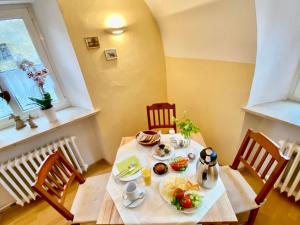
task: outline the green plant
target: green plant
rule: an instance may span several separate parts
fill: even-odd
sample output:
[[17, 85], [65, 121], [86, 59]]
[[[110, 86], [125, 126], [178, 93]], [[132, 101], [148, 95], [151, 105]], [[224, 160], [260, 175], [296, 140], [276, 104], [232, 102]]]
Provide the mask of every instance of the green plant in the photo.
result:
[[187, 138], [191, 137], [192, 133], [196, 133], [200, 131], [200, 130], [197, 126], [193, 124], [192, 120], [188, 118], [186, 118], [186, 114], [184, 111], [184, 115], [182, 119], [181, 120], [177, 119], [174, 116], [172, 120], [174, 121], [181, 131], [181, 134], [185, 137], [183, 138]]
[[46, 110], [51, 108], [52, 106], [52, 99], [50, 94], [48, 93], [44, 93], [43, 96], [43, 98], [41, 99], [30, 97], [29, 99], [35, 103], [32, 104], [38, 105], [41, 109], [42, 110]]

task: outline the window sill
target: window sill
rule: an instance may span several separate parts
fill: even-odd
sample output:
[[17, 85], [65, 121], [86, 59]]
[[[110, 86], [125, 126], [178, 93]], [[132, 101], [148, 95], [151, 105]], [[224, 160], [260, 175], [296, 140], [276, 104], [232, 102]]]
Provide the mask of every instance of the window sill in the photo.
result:
[[283, 122], [287, 124], [295, 126], [300, 127], [300, 103], [286, 100], [284, 101], [280, 101], [268, 103], [261, 104], [249, 107], [243, 107], [243, 110], [251, 114], [265, 118], [278, 121]]
[[56, 112], [58, 121], [53, 123], [49, 123], [45, 117], [41, 117], [34, 120], [38, 126], [38, 128], [32, 129], [27, 125], [26, 127], [18, 131], [14, 127], [10, 127], [2, 130], [0, 130], [0, 151], [5, 148], [14, 145], [21, 143], [30, 139], [51, 131], [55, 129], [69, 124], [92, 116], [98, 113], [101, 110], [89, 110], [77, 107], [70, 107]]

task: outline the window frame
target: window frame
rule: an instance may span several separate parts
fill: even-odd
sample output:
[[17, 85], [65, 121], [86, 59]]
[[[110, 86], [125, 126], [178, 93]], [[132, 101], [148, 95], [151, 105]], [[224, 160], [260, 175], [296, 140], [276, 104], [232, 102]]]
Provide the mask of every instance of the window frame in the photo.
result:
[[[51, 78], [55, 84], [56, 88], [56, 93], [59, 101], [54, 103], [55, 110], [59, 110], [70, 106], [69, 102], [65, 96], [62, 86], [54, 66], [50, 59], [44, 39], [38, 27], [38, 24], [34, 16], [33, 11], [30, 5], [26, 4], [21, 4], [17, 6], [15, 5], [0, 5], [0, 20], [11, 19], [22, 19], [27, 29], [32, 42], [39, 57], [44, 66], [49, 70], [49, 74]], [[9, 104], [12, 109], [14, 113], [20, 115], [23, 120], [28, 118], [29, 114], [35, 117], [43, 116], [42, 115], [41, 111], [38, 107], [27, 111], [22, 111], [13, 95], [11, 93], [11, 100]], [[0, 129], [2, 129], [13, 125], [15, 121], [8, 120], [8, 116], [0, 119]], [[9, 89], [2, 83], [0, 83], [1, 86], [4, 90]], [[10, 90], [7, 91], [11, 92]]]

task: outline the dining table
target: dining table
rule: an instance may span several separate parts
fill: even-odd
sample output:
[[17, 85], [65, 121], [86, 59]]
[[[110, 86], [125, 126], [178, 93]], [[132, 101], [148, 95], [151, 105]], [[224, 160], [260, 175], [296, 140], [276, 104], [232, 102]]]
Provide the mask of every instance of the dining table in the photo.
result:
[[[208, 210], [203, 217], [198, 220], [197, 223], [204, 224], [237, 224], [237, 218], [235, 213], [233, 209], [227, 194], [225, 190]], [[97, 224], [124, 224], [121, 216], [111, 195], [107, 189], [104, 197], [96, 223]], [[192, 135], [192, 140], [194, 141], [203, 147], [206, 147], [206, 144], [202, 135], [198, 132], [197, 134]], [[121, 141], [120, 146], [121, 147], [131, 142], [135, 141], [135, 137], [123, 137]], [[111, 175], [111, 179], [115, 179], [112, 173]], [[145, 202], [142, 204], [147, 204], [145, 199]]]

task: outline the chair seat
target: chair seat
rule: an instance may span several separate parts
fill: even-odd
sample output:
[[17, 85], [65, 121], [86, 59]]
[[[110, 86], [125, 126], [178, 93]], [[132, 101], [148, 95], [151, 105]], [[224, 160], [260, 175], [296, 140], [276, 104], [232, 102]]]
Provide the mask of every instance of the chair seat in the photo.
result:
[[96, 221], [106, 192], [106, 185], [110, 175], [110, 173], [106, 173], [106, 174], [90, 177], [86, 179], [85, 183], [80, 184], [72, 205], [71, 212], [74, 216], [73, 223], [84, 223]]
[[223, 166], [221, 167], [220, 168], [220, 176], [223, 182], [230, 200], [232, 206], [236, 214], [252, 210], [259, 207], [255, 201], [255, 199], [257, 195], [256, 194], [251, 187], [240, 173], [238, 170], [234, 170], [229, 167], [230, 166]]

